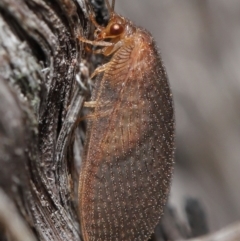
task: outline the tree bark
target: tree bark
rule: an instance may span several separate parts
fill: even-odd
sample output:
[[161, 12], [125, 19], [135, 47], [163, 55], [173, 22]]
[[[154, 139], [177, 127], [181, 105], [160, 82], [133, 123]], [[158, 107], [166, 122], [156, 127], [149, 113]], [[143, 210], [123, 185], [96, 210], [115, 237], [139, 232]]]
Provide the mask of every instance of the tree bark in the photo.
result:
[[[0, 64], [1, 68], [0, 79], [0, 107], [1, 117], [0, 121], [1, 127], [0, 131], [1, 139], [0, 147], [1, 155], [0, 160], [1, 166], [0, 173], [1, 196], [5, 201], [6, 207], [1, 208], [2, 213], [1, 217], [2, 235], [8, 240], [26, 240], [26, 233], [30, 234], [28, 240], [81, 240], [78, 219], [76, 186], [78, 182], [76, 167], [80, 159], [73, 156], [74, 139], [78, 144], [79, 151], [82, 147], [81, 133], [73, 135], [76, 121], [84, 99], [83, 89], [75, 83], [75, 79], [81, 78], [80, 67], [82, 60], [82, 47], [76, 37], [88, 32], [89, 24], [86, 18], [87, 14], [86, 7], [83, 1], [58, 0], [52, 1], [35, 0], [31, 1], [17, 0], [2, 0], [0, 4], [0, 24], [1, 28], [0, 35]], [[26, 232], [18, 232], [10, 227], [14, 224], [8, 219], [4, 218], [4, 212], [11, 212], [11, 220], [17, 220], [24, 225]]]

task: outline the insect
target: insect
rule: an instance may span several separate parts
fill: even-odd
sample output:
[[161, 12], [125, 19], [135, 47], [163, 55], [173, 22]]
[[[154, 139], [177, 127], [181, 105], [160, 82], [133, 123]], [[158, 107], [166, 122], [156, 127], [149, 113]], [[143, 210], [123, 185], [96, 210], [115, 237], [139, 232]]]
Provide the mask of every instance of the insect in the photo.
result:
[[82, 166], [80, 171], [79, 192], [79, 204], [81, 228], [84, 241], [131, 241], [135, 240], [140, 241], [148, 240], [161, 217], [168, 197], [173, 169], [175, 124], [172, 94], [170, 89], [166, 72], [152, 36], [144, 29], [136, 26], [130, 21], [114, 12], [114, 0], [111, 4], [106, 0], [110, 18], [106, 27], [97, 24], [93, 16], [89, 16], [96, 28], [93, 41], [79, 37], [83, 43], [101, 47], [94, 53], [112, 57], [109, 61], [95, 70], [92, 76], [98, 76], [96, 82], [91, 101], [85, 104], [93, 109], [93, 117], [89, 119], [87, 135]]

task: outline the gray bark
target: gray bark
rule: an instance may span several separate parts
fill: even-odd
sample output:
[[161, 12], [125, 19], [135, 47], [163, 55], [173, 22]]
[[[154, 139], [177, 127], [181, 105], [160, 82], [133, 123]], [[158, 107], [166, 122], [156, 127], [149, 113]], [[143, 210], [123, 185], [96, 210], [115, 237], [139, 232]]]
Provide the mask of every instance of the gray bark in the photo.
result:
[[[8, 240], [26, 240], [26, 233], [29, 233], [29, 240], [80, 240], [76, 193], [77, 177], [73, 153], [73, 129], [84, 99], [84, 95], [80, 86], [76, 86], [75, 80], [76, 76], [80, 76], [80, 65], [82, 57], [82, 49], [76, 37], [88, 30], [88, 23], [85, 16], [86, 12], [84, 1], [47, 1], [37, 0], [31, 1], [17, 0], [2, 0], [0, 4], [0, 66], [1, 70], [0, 77], [0, 111], [1, 115], [0, 124], [0, 140], [1, 166], [0, 173], [1, 199], [9, 199], [2, 211], [11, 212], [12, 220], [24, 220], [25, 232], [16, 233], [11, 227], [9, 220], [1, 218], [3, 233]], [[79, 149], [83, 143], [79, 141]]]

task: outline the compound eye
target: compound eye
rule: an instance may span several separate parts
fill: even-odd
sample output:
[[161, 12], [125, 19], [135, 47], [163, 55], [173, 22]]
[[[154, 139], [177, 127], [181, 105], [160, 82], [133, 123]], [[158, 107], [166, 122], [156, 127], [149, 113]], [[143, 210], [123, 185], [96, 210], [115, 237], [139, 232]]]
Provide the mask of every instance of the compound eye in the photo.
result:
[[110, 35], [119, 35], [124, 31], [124, 27], [121, 25], [117, 23], [113, 24], [110, 28]]

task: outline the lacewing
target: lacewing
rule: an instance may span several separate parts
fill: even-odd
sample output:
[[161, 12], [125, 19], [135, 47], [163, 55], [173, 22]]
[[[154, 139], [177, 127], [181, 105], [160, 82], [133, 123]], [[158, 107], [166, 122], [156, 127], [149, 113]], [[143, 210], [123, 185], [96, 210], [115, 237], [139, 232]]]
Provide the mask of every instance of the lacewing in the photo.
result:
[[84, 241], [131, 241], [135, 240], [139, 241], [146, 240], [151, 236], [163, 213], [163, 209], [168, 197], [173, 169], [175, 124], [172, 94], [170, 88], [166, 72], [152, 36], [144, 29], [135, 25], [130, 21], [114, 12], [114, 0], [111, 7], [107, 0], [106, 3], [111, 16], [106, 27], [98, 25], [91, 14], [91, 19], [96, 28], [93, 41], [79, 37], [81, 41], [101, 48], [94, 52], [111, 57], [109, 61], [95, 70], [92, 76], [98, 75], [92, 97], [92, 100], [85, 105], [93, 108], [93, 115], [89, 120], [83, 161], [80, 173], [79, 192], [79, 204], [81, 228]]

